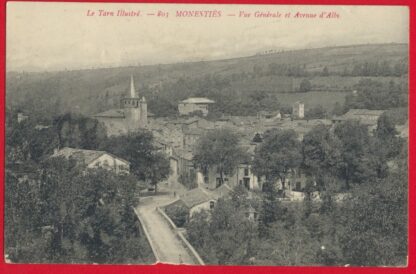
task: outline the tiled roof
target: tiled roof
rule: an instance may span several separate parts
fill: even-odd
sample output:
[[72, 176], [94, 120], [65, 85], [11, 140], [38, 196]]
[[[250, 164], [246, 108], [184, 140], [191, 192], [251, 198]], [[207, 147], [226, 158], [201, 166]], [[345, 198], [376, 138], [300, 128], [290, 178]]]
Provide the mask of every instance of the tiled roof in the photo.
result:
[[383, 110], [377, 110], [359, 109], [351, 109], [344, 115], [374, 115], [379, 116], [385, 111]]
[[106, 111], [93, 115], [93, 117], [104, 117], [121, 118], [125, 118], [124, 110], [122, 109], [111, 109]]
[[185, 128], [184, 130], [183, 128], [183, 133], [187, 135], [196, 135], [200, 136], [204, 134], [205, 132], [206, 131], [200, 128]]
[[81, 163], [88, 164], [92, 162], [92, 161], [105, 154], [106, 153], [105, 151], [87, 150], [66, 147], [56, 152], [51, 156], [53, 157], [57, 157], [62, 156], [66, 158], [72, 158], [78, 162], [83, 162]]
[[214, 198], [212, 194], [208, 192], [208, 191], [201, 188], [196, 188], [185, 192], [182, 196], [181, 194], [180, 198], [188, 208], [191, 208], [195, 206], [208, 201]]
[[258, 112], [258, 115], [269, 115], [276, 116], [280, 114], [280, 111], [278, 110], [274, 111], [270, 111], [262, 110]]
[[193, 159], [193, 154], [189, 151], [187, 151], [183, 149], [175, 149], [173, 152], [174, 156], [178, 158], [180, 158], [190, 161], [194, 160]]
[[227, 184], [224, 184], [212, 191], [212, 195], [217, 199], [224, 197], [228, 195], [232, 192], [232, 188]]
[[[118, 118], [125, 118], [125, 116], [124, 109], [112, 109], [96, 114], [94, 114], [93, 117], [101, 117]], [[152, 117], [155, 115], [148, 111], [147, 114], [148, 117]]]
[[366, 120], [366, 115], [368, 118], [376, 116], [380, 116], [385, 111], [381, 110], [377, 110], [359, 109], [350, 109], [348, 112], [341, 116], [335, 117], [334, 116], [333, 120]]
[[182, 101], [182, 103], [186, 103], [201, 104], [207, 104], [214, 103], [216, 102], [207, 98], [199, 97], [192, 97]]
[[62, 156], [66, 158], [71, 158], [75, 160], [79, 163], [82, 163], [87, 165], [95, 160], [101, 156], [105, 154], [108, 154], [124, 162], [129, 163], [129, 162], [125, 160], [110, 154], [105, 151], [92, 150], [80, 149], [66, 147], [62, 149], [61, 149], [53, 154], [51, 157], [57, 157]]

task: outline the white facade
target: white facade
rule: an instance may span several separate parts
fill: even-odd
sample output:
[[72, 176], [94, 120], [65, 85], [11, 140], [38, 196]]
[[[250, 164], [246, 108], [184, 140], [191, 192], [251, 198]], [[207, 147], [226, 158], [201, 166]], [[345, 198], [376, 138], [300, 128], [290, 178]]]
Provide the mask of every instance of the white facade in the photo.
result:
[[126, 173], [128, 174], [130, 170], [130, 163], [127, 161], [104, 151], [91, 150], [72, 148], [66, 147], [59, 150], [55, 148], [54, 154], [50, 157], [63, 157], [67, 159], [71, 159], [75, 160], [78, 165], [84, 168], [103, 168], [107, 170], [115, 172], [117, 174]]
[[[258, 179], [256, 175], [254, 175], [251, 169], [251, 166], [247, 164], [240, 164], [232, 175], [224, 175], [223, 177], [224, 183], [228, 183], [232, 187], [239, 185], [245, 186], [248, 190], [253, 190], [262, 189]], [[200, 170], [197, 174], [197, 184], [204, 187], [212, 190], [215, 189], [221, 185], [221, 179], [220, 175], [215, 168], [208, 169], [208, 174], [203, 174]]]
[[216, 200], [212, 199], [211, 200], [204, 202], [200, 204], [196, 205], [191, 208], [189, 212], [189, 216], [191, 217], [195, 214], [203, 210], [210, 210], [214, 208], [216, 204]]
[[304, 117], [304, 103], [297, 101], [299, 102], [295, 102], [292, 107], [292, 113], [293, 117], [299, 119], [303, 119]]
[[129, 173], [130, 166], [128, 162], [120, 159], [109, 154], [103, 154], [103, 155], [94, 160], [86, 166], [90, 168], [100, 167], [110, 171], [113, 171], [118, 174], [125, 173]]
[[188, 115], [194, 112], [201, 112], [203, 116], [207, 116], [209, 111], [208, 108], [209, 104], [211, 104], [215, 102], [206, 98], [188, 98], [188, 99], [181, 101], [178, 105], [178, 110], [180, 115]]

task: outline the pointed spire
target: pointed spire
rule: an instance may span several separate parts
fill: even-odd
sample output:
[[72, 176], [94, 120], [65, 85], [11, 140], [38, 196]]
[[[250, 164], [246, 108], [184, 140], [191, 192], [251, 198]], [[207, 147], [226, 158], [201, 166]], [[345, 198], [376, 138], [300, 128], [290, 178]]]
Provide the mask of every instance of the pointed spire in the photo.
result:
[[134, 84], [134, 80], [132, 74], [131, 76], [130, 91], [130, 97], [132, 98], [136, 98], [136, 96], [137, 98], [135, 89]]

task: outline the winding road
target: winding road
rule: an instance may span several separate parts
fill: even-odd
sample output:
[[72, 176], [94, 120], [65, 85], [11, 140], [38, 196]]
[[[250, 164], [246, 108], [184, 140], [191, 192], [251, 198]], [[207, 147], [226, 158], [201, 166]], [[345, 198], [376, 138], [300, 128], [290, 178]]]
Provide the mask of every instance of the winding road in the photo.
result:
[[139, 204], [135, 209], [135, 211], [142, 223], [142, 224], [147, 231], [147, 235], [148, 239], [151, 244], [158, 262], [174, 264], [189, 264], [193, 265], [198, 264], [179, 238], [176, 231], [172, 229], [168, 223], [156, 209], [156, 207], [165, 205], [173, 201], [174, 197], [170, 195], [164, 195], [160, 196], [154, 196], [143, 198], [141, 199]]

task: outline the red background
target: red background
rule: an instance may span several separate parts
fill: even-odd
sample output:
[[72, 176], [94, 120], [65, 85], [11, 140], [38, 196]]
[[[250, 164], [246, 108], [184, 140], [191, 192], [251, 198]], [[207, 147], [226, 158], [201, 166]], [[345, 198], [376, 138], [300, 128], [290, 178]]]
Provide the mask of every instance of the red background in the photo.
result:
[[[178, 0], [173, 2], [179, 3], [236, 4], [297, 4], [320, 5], [403, 5], [409, 7], [409, 55], [409, 123], [409, 224], [409, 253], [408, 266], [401, 268], [351, 267], [259, 267], [225, 266], [176, 266], [161, 264], [149, 266], [105, 265], [74, 265], [30, 264], [5, 264], [4, 259], [4, 244], [3, 240], [4, 214], [4, 149], [5, 95], [6, 13], [7, 0], [0, 0], [1, 4], [0, 11], [1, 26], [0, 31], [0, 81], [1, 85], [0, 94], [0, 116], [0, 126], [1, 130], [0, 139], [0, 179], [1, 183], [0, 208], [0, 229], [1, 233], [0, 242], [0, 273], [117, 273], [135, 273], [139, 272], [150, 273], [167, 273], [171, 274], [188, 272], [197, 273], [269, 273], [273, 272], [280, 273], [341, 273], [416, 273], [416, 261], [415, 228], [416, 224], [415, 213], [416, 207], [415, 198], [416, 187], [414, 183], [416, 174], [412, 168], [416, 157], [414, 145], [416, 138], [414, 134], [415, 126], [413, 119], [415, 112], [416, 101], [415, 97], [416, 65], [415, 59], [416, 43], [416, 1], [408, 0], [303, 0], [288, 1], [254, 0], [219, 1], [215, 0]], [[173, 1], [161, 0], [157, 1], [145, 0], [141, 3], [170, 3]], [[133, 1], [89, 0], [88, 2], [137, 2]], [[387, 25], [390, 19], [386, 18]]]

